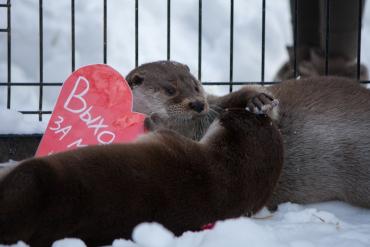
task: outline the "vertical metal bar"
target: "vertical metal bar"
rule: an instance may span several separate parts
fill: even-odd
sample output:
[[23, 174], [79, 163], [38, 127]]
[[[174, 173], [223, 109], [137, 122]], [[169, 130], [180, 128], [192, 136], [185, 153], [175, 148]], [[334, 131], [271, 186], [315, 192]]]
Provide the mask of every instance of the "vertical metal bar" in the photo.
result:
[[328, 75], [329, 71], [329, 43], [330, 21], [330, 0], [326, 0], [326, 31], [325, 38], [326, 36], [325, 53], [325, 75]]
[[103, 63], [106, 64], [107, 64], [107, 0], [104, 0], [103, 3]]
[[202, 0], [199, 0], [198, 15], [198, 80], [201, 81], [202, 69]]
[[71, 52], [72, 52], [71, 56], [72, 60], [71, 62], [72, 68], [72, 72], [75, 71], [75, 0], [71, 0], [71, 48], [72, 46]]
[[138, 36], [139, 31], [138, 22], [139, 14], [139, 10], [138, 1], [140, 0], [135, 0], [135, 67], [138, 67], [138, 57], [139, 55], [138, 50], [139, 34]]
[[171, 0], [167, 0], [167, 60], [170, 60], [170, 39], [171, 23]]
[[43, 0], [39, 0], [39, 76], [40, 80], [39, 85], [39, 121], [42, 121], [42, 116], [43, 96]]
[[7, 13], [7, 27], [8, 31], [7, 36], [7, 108], [10, 109], [11, 105], [11, 5], [10, 0], [7, 1], [8, 6]]
[[357, 80], [361, 80], [360, 79], [361, 70], [360, 72], [361, 66], [361, 42], [362, 24], [362, 12], [363, 0], [359, 0], [359, 7], [358, 12], [359, 10], [358, 17], [358, 36], [357, 53]]
[[293, 46], [294, 50], [294, 60], [293, 62], [294, 78], [296, 78], [298, 77], [297, 64], [297, 45], [298, 37], [298, 1], [296, 0], [294, 2], [294, 42]]
[[261, 84], [264, 85], [265, 78], [265, 26], [266, 4], [266, 0], [263, 0], [262, 3], [262, 46], [261, 63]]
[[234, 32], [234, 0], [231, 0], [230, 7], [230, 53], [229, 70], [230, 68], [229, 77], [229, 81], [230, 83], [229, 88], [229, 92], [232, 92], [233, 90], [233, 50]]

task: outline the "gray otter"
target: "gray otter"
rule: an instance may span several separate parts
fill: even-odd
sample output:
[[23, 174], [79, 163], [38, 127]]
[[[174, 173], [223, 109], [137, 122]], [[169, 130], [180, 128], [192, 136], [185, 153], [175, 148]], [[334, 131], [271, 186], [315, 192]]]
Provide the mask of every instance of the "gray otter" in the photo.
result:
[[[347, 79], [336, 77], [317, 77], [309, 79], [288, 81], [269, 87], [244, 87], [240, 90], [223, 97], [208, 96], [210, 106], [214, 105], [216, 110], [223, 107], [224, 101], [238, 100], [246, 94], [252, 95], [256, 92], [266, 92], [262, 95], [273, 96], [280, 100], [279, 112], [275, 111], [272, 117], [281, 129], [284, 141], [285, 155], [285, 163], [278, 186], [269, 204], [270, 208], [275, 208], [278, 204], [288, 201], [299, 203], [310, 203], [331, 200], [341, 200], [356, 205], [370, 208], [370, 153], [370, 92], [360, 86], [357, 82]], [[178, 69], [174, 69], [170, 62], [160, 62], [162, 74], [155, 73], [150, 70], [154, 63], [136, 68], [130, 75], [141, 72], [146, 75], [140, 85], [134, 86], [132, 90], [151, 91], [147, 88], [161, 80], [163, 87], [168, 84], [166, 79], [184, 73], [191, 74], [186, 70], [178, 71], [185, 65], [177, 64]], [[173, 128], [177, 132], [188, 131], [187, 136], [194, 139], [202, 137], [205, 131], [213, 120], [214, 115], [208, 114], [206, 120], [198, 119], [192, 124], [188, 122], [182, 122]], [[249, 108], [269, 106], [271, 102], [260, 100], [260, 97], [252, 97], [248, 104], [254, 104]], [[155, 101], [148, 101], [148, 105], [156, 105], [159, 100], [163, 107], [172, 103], [161, 97], [157, 97]], [[185, 80], [179, 80], [184, 88], [190, 83]], [[171, 119], [166, 119], [166, 125], [172, 125]], [[183, 89], [179, 88], [179, 95]], [[196, 133], [193, 137], [191, 132]], [[201, 128], [197, 126], [201, 123]]]
[[273, 207], [283, 202], [290, 201], [301, 203], [309, 203], [332, 200], [341, 200], [358, 206], [370, 208], [370, 95], [370, 91], [364, 88], [357, 81], [338, 77], [317, 77], [303, 80], [291, 80], [269, 87], [269, 91], [280, 100], [279, 110], [280, 116], [278, 124], [283, 136], [285, 151], [284, 168], [276, 190], [269, 205]]
[[[191, 74], [189, 69], [186, 65], [172, 61], [159, 61], [141, 65], [129, 73], [126, 78], [133, 92], [134, 97], [133, 110], [138, 112], [142, 112], [155, 118], [164, 120], [166, 127], [172, 129], [185, 136], [198, 141], [204, 134], [209, 126], [221, 111], [231, 105], [234, 107], [243, 107], [246, 103], [253, 113], [261, 112], [270, 114], [269, 116], [273, 118], [276, 113], [275, 101], [271, 98], [263, 88], [249, 90], [240, 90], [222, 97], [215, 96], [206, 94], [200, 82]], [[240, 99], [244, 99], [240, 103], [236, 102]]]
[[10, 244], [20, 240], [39, 247], [50, 246], [53, 241], [67, 237], [81, 238], [89, 246], [98, 246], [111, 244], [113, 239], [122, 238], [130, 238], [133, 227], [142, 222], [157, 221], [178, 235], [187, 230], [199, 230], [200, 226], [210, 222], [243, 215], [246, 211], [252, 213], [258, 211], [270, 197], [280, 174], [283, 163], [283, 145], [280, 133], [270, 119], [266, 116], [253, 114], [242, 109], [231, 109], [222, 113], [199, 143], [184, 137], [170, 130], [161, 130], [145, 135], [135, 143], [103, 146], [93, 146], [40, 158], [29, 159], [21, 163], [0, 181], [0, 243]]

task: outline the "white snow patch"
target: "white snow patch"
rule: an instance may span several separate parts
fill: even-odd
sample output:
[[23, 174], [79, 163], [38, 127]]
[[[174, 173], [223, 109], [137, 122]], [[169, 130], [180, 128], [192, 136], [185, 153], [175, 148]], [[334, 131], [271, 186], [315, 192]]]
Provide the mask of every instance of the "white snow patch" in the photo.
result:
[[134, 231], [142, 231], [141, 235], [134, 235], [134, 242], [121, 240], [123, 244], [117, 247], [152, 247], [163, 246], [186, 247], [190, 246], [195, 247], [242, 247], [246, 246], [255, 247], [260, 247], [271, 246], [278, 247], [282, 246], [297, 247], [324, 247], [331, 246], [350, 247], [354, 246], [359, 247], [366, 247], [370, 246], [370, 210], [361, 208], [354, 207], [342, 202], [327, 202], [303, 206], [297, 204], [287, 203], [280, 205], [277, 212], [272, 213], [265, 209], [260, 212], [253, 218], [240, 218], [217, 222], [214, 229], [198, 232], [187, 232], [179, 237], [171, 238], [167, 231], [156, 224], [142, 224]]
[[130, 240], [120, 239], [116, 239], [118, 240], [114, 240], [112, 246], [113, 247], [136, 247], [137, 245], [131, 241]]
[[86, 247], [86, 245], [82, 240], [78, 239], [71, 238], [68, 238], [60, 240], [54, 242], [52, 245], [52, 247]]
[[32, 120], [28, 118], [24, 115], [16, 111], [7, 109], [0, 109], [0, 117], [1, 121], [0, 128], [0, 134], [24, 134], [43, 133], [46, 127], [47, 123], [45, 122], [32, 121]]
[[10, 167], [17, 164], [18, 162], [19, 161], [10, 160], [6, 163], [0, 163], [0, 169], [3, 168]]
[[144, 247], [168, 247], [172, 246], [172, 243], [174, 239], [174, 234], [169, 231], [161, 225], [157, 223], [142, 223], [137, 226], [134, 230], [132, 235], [135, 242]]
[[28, 245], [21, 241], [18, 241], [17, 243], [10, 245], [1, 245], [0, 243], [0, 247], [29, 247]]

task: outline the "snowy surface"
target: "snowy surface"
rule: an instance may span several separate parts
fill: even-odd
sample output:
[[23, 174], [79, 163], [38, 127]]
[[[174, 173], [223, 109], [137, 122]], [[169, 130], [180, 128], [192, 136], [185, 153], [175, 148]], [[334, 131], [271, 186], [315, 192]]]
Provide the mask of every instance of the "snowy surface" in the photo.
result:
[[[272, 214], [266, 210], [263, 210], [253, 218], [246, 218], [232, 219], [217, 223], [214, 229], [198, 232], [187, 232], [179, 237], [174, 237], [173, 234], [157, 223], [143, 223], [136, 227], [133, 233], [133, 241], [118, 239], [112, 242], [112, 247], [231, 247], [243, 247], [247, 246], [252, 247], [265, 247], [269, 246], [278, 247], [286, 246], [293, 247], [325, 247], [329, 246], [344, 247], [366, 247], [370, 246], [370, 210], [353, 207], [347, 204], [339, 202], [328, 202], [304, 206], [288, 203], [280, 205], [278, 211]], [[66, 239], [54, 242], [53, 247], [85, 247], [84, 243], [77, 239]], [[18, 247], [25, 247], [25, 243], [19, 243], [11, 246]]]
[[46, 128], [46, 122], [41, 122], [35, 121], [20, 113], [14, 110], [2, 109], [0, 109], [0, 122], [1, 120], [0, 129], [0, 134], [24, 134], [43, 133], [45, 128]]

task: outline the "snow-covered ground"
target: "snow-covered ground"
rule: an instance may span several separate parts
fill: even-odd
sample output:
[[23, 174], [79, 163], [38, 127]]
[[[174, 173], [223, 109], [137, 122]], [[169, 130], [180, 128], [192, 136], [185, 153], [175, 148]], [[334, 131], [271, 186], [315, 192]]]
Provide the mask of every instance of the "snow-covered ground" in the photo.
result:
[[[112, 242], [112, 247], [240, 247], [320, 247], [326, 247], [330, 246], [343, 247], [366, 247], [370, 246], [370, 210], [353, 207], [347, 204], [340, 202], [328, 202], [303, 206], [295, 204], [287, 203], [280, 205], [278, 211], [272, 214], [266, 210], [263, 210], [253, 218], [246, 218], [232, 219], [217, 223], [214, 229], [197, 232], [187, 232], [179, 237], [174, 237], [172, 233], [167, 230], [160, 225], [155, 223], [143, 223], [136, 227], [133, 233], [133, 241], [118, 239]], [[65, 239], [54, 242], [53, 247], [84, 247], [85, 245], [81, 240], [75, 239]], [[20, 242], [11, 246], [16, 247], [23, 247], [28, 246]]]
[[0, 108], [0, 117], [1, 121], [0, 128], [0, 134], [26, 134], [41, 133], [45, 130], [47, 122], [45, 121], [41, 122], [30, 119], [26, 116], [14, 110], [10, 110], [2, 108]]

